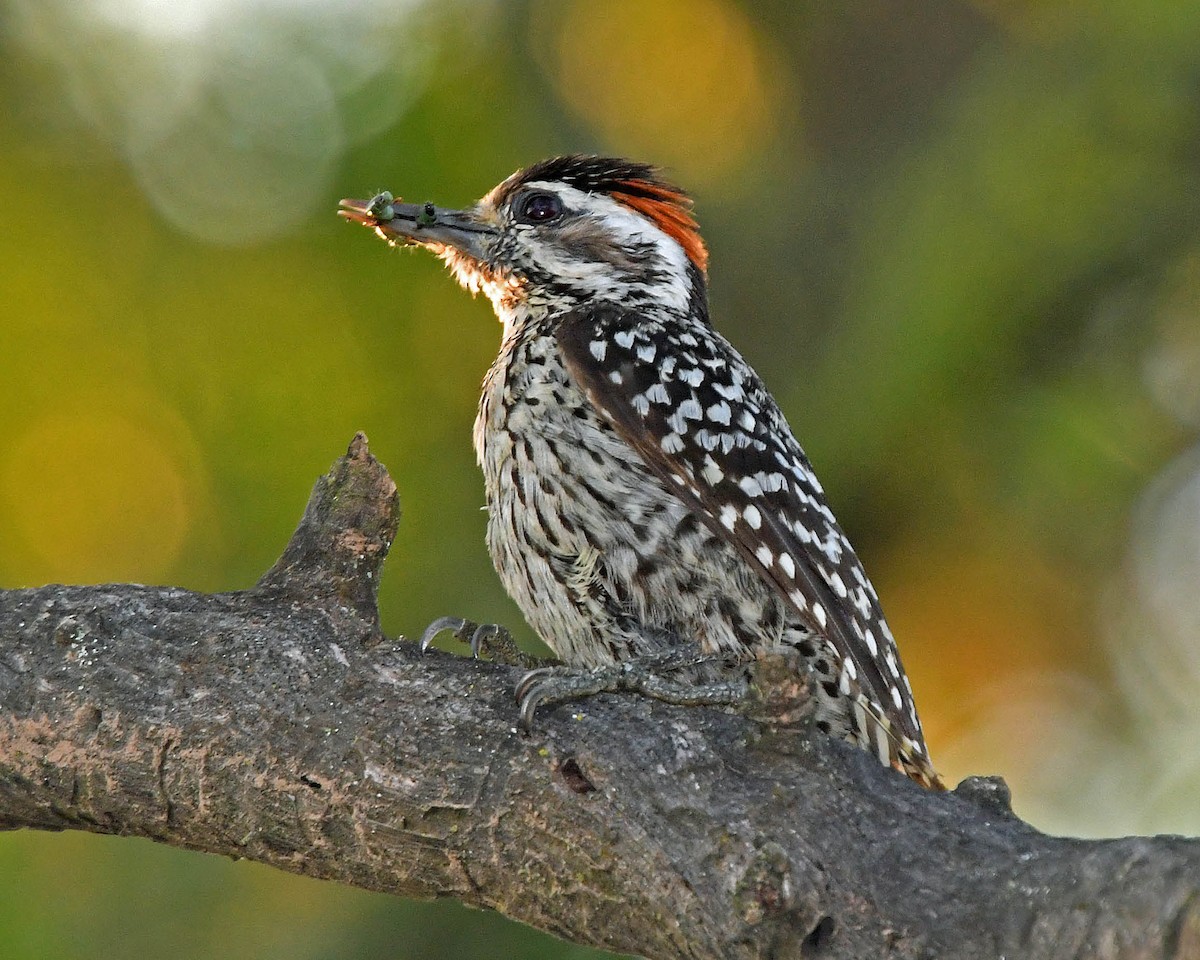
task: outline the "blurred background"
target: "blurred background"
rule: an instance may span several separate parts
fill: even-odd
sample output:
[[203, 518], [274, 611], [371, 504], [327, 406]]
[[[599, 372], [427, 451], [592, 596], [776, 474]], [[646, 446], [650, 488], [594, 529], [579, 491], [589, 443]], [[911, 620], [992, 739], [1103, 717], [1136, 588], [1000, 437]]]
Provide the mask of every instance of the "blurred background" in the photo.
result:
[[[500, 332], [486, 302], [469, 300], [430, 256], [397, 252], [334, 216], [337, 199], [388, 189], [411, 200], [464, 205], [517, 167], [560, 151], [615, 152], [658, 162], [693, 192], [711, 249], [713, 315], [778, 395], [879, 589], [915, 688], [934, 757], [952, 782], [972, 772], [1006, 776], [1018, 812], [1044, 830], [1085, 836], [1200, 831], [1200, 4], [1157, 0], [907, 0], [811, 4], [785, 0], [0, 0], [0, 587], [129, 580], [222, 591], [249, 586], [282, 550], [315, 480], [361, 428], [398, 481], [406, 516], [381, 589], [385, 629], [410, 635], [446, 612], [509, 623], [534, 640], [496, 581], [483, 546], [482, 486], [469, 441], [478, 386]], [[452, 903], [417, 904], [128, 839], [19, 833], [0, 836], [0, 955], [12, 958], [430, 958], [602, 956]]]

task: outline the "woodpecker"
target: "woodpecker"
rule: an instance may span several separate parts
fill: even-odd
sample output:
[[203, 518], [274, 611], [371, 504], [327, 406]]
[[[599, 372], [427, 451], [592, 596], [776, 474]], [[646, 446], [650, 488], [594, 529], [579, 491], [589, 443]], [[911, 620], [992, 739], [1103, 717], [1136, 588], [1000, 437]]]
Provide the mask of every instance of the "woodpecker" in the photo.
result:
[[[504, 586], [539, 636], [581, 680], [554, 681], [554, 671], [533, 671], [517, 689], [530, 714], [537, 703], [606, 689], [634, 663], [679, 668], [674, 651], [699, 649], [700, 657], [742, 664], [767, 651], [793, 651], [812, 674], [817, 728], [852, 742], [928, 788], [944, 788], [929, 759], [910, 686], [874, 588], [832, 512], [809, 461], [776, 403], [755, 371], [709, 322], [706, 249], [686, 194], [647, 163], [572, 154], [539, 162], [508, 177], [468, 210], [402, 203], [384, 192], [369, 200], [342, 200], [339, 213], [395, 245], [421, 245], [439, 256], [466, 290], [487, 295], [504, 327], [498, 356], [485, 376], [473, 438], [486, 489], [489, 552]], [[683, 702], [722, 702], [735, 696], [709, 674]], [[473, 629], [472, 622], [445, 617], [431, 625], [425, 641], [442, 628]], [[471, 645], [477, 648], [497, 628], [480, 628]]]

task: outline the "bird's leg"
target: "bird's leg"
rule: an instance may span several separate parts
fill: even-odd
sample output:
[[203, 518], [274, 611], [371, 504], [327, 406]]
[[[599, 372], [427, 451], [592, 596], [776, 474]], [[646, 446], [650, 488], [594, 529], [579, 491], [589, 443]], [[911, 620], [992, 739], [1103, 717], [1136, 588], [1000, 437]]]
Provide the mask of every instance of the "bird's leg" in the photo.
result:
[[530, 669], [543, 668], [556, 661], [535, 657], [522, 651], [516, 644], [507, 628], [495, 623], [480, 624], [464, 618], [447, 616], [434, 620], [423, 632], [420, 642], [420, 651], [425, 652], [439, 633], [449, 631], [456, 637], [469, 645], [473, 656], [478, 659], [483, 656], [493, 662]]
[[535, 669], [525, 675], [516, 687], [515, 695], [519, 705], [521, 726], [528, 733], [532, 728], [534, 715], [539, 706], [558, 703], [606, 692], [634, 692], [676, 705], [691, 706], [736, 704], [745, 701], [751, 691], [745, 677], [700, 683], [670, 679], [665, 675], [687, 667], [719, 661], [724, 658], [701, 654], [693, 643], [679, 649], [639, 657], [585, 671], [560, 666]]

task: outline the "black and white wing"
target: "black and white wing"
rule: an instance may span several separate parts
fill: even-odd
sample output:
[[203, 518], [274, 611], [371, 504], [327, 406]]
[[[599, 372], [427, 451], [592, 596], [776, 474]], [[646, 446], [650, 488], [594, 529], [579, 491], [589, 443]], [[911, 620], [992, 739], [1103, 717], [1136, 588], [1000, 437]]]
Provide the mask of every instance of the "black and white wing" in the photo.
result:
[[730, 542], [836, 656], [841, 693], [853, 702], [861, 737], [887, 762], [933, 778], [910, 687], [874, 591], [858, 559], [829, 508], [807, 458], [778, 407], [755, 372], [721, 336], [708, 327], [645, 315], [614, 305], [602, 305], [565, 314], [556, 328], [557, 341], [569, 372], [591, 402], [655, 472], [717, 535]]

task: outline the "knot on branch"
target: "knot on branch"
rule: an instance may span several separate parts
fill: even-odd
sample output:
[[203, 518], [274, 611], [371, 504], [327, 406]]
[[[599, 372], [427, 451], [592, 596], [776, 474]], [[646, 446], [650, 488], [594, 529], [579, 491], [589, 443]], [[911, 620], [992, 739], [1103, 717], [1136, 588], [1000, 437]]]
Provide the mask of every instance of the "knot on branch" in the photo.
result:
[[400, 517], [400, 505], [395, 485], [386, 469], [369, 453], [367, 437], [361, 431], [354, 436], [345, 455], [335, 462], [330, 471], [316, 482], [302, 518], [279, 560], [265, 573], [253, 589], [257, 593], [307, 604], [332, 600], [358, 618], [377, 625], [378, 573], [395, 537]]
[[971, 776], [962, 780], [953, 792], [956, 796], [960, 796], [984, 810], [1003, 817], [1017, 819], [1012, 809], [1011, 800], [1011, 791], [1005, 780], [999, 776]]

